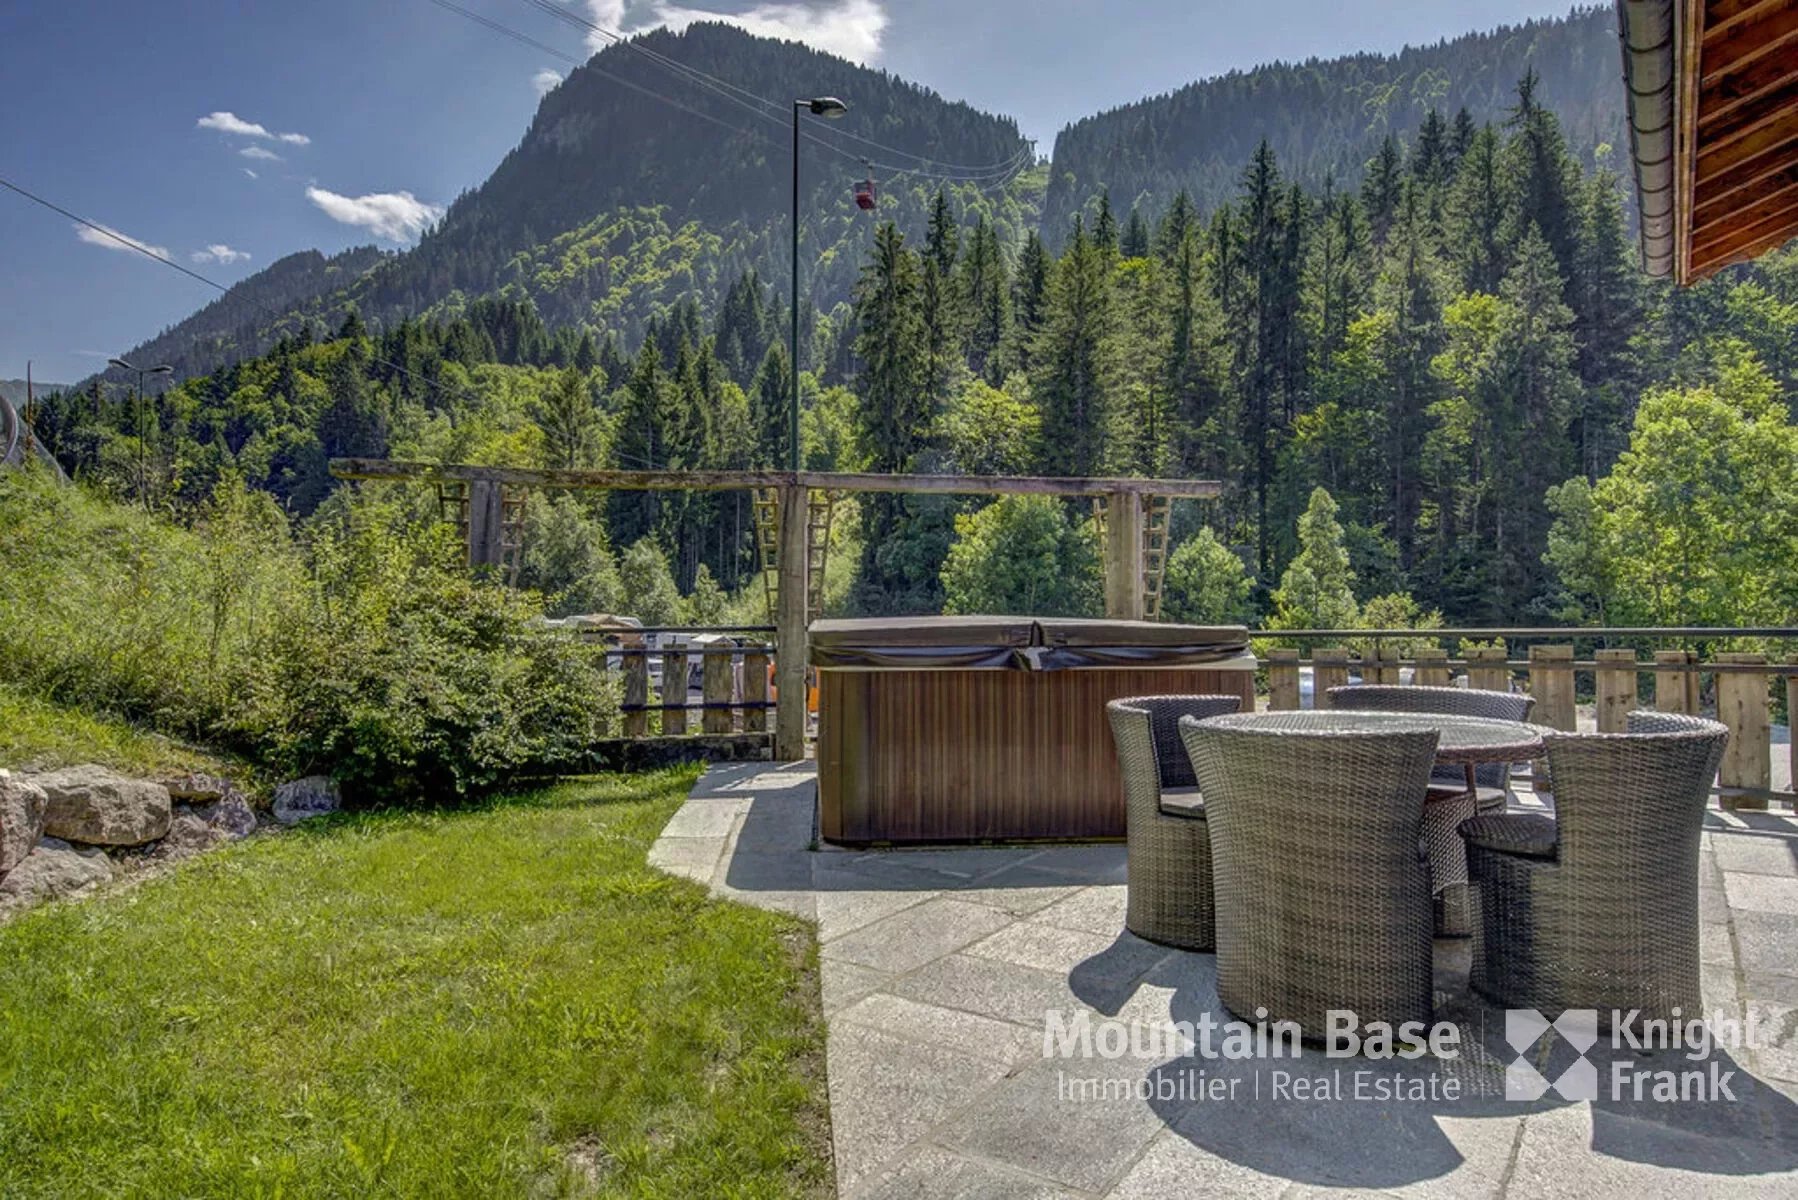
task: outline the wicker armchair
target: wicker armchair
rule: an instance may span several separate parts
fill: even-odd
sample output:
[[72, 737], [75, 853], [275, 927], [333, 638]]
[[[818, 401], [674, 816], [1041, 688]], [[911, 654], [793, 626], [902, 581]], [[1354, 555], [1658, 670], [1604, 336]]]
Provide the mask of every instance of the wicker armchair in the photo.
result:
[[1424, 795], [1438, 740], [1437, 732], [1324, 732], [1306, 721], [1311, 713], [1261, 714], [1250, 727], [1229, 716], [1208, 722], [1181, 721], [1181, 732], [1195, 767], [1210, 826], [1217, 928], [1217, 982], [1222, 1003], [1241, 1018], [1295, 1021], [1308, 1039], [1323, 1036], [1328, 1009], [1352, 1009], [1360, 1022], [1428, 1020], [1432, 1011], [1432, 913], [1429, 869], [1419, 849]]
[[1148, 940], [1185, 949], [1209, 951], [1214, 947], [1211, 853], [1203, 807], [1194, 788], [1194, 774], [1175, 724], [1183, 715], [1199, 719], [1238, 711], [1239, 697], [1221, 696], [1150, 696], [1111, 701], [1107, 707], [1122, 772], [1126, 802], [1127, 870], [1127, 929]]
[[[1333, 707], [1342, 709], [1434, 713], [1527, 722], [1536, 698], [1525, 694], [1454, 687], [1382, 685], [1346, 685], [1327, 690]], [[1503, 812], [1507, 804], [1509, 767], [1504, 764], [1487, 764], [1475, 768], [1478, 813]], [[1437, 767], [1432, 774], [1432, 793], [1464, 792], [1466, 788], [1464, 771], [1454, 767]]]
[[1479, 817], [1462, 825], [1474, 895], [1474, 938], [1470, 984], [1499, 1004], [1550, 1011], [1594, 1007], [1606, 1024], [1612, 1010], [1639, 1009], [1643, 1018], [1670, 1017], [1674, 1008], [1695, 1016], [1701, 1011], [1698, 935], [1698, 862], [1704, 809], [1727, 738], [1726, 726], [1700, 718], [1639, 711], [1630, 715], [1626, 734], [1551, 734], [1544, 740], [1556, 788], [1556, 819], [1518, 814]]

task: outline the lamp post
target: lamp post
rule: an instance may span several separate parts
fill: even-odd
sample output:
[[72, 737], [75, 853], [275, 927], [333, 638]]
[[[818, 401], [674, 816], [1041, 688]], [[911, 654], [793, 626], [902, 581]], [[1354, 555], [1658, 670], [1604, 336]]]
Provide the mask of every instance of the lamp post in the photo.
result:
[[789, 466], [794, 479], [780, 488], [779, 504], [776, 681], [777, 697], [774, 753], [777, 761], [804, 760], [807, 719], [807, 648], [809, 547], [807, 489], [799, 483], [798, 473], [802, 468], [800, 427], [799, 316], [800, 121], [803, 110], [824, 118], [840, 118], [847, 110], [846, 104], [831, 96], [793, 101], [792, 263], [790, 328], [791, 386], [789, 421]]
[[800, 430], [799, 331], [800, 294], [799, 269], [800, 167], [800, 113], [806, 110], [815, 116], [833, 119], [842, 117], [847, 111], [847, 105], [835, 96], [795, 100], [793, 105], [792, 248], [790, 355], [791, 388], [789, 422], [789, 467], [794, 473], [802, 469]]
[[172, 373], [173, 367], [166, 364], [145, 368], [140, 368], [121, 358], [111, 358], [108, 364], [134, 374], [137, 378], [137, 411], [138, 455], [138, 481], [141, 499], [146, 510], [150, 508], [147, 481], [147, 475], [144, 379], [146, 375], [163, 375]]

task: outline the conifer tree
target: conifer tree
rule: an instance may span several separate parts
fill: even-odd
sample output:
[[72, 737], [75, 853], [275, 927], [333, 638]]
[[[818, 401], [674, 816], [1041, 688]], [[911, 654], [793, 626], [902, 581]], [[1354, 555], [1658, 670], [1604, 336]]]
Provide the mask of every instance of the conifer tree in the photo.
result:
[[1076, 217], [1073, 236], [1051, 277], [1046, 315], [1030, 349], [1032, 397], [1041, 409], [1045, 473], [1079, 476], [1096, 475], [1105, 453], [1103, 437], [1110, 415], [1111, 290], [1107, 258]]

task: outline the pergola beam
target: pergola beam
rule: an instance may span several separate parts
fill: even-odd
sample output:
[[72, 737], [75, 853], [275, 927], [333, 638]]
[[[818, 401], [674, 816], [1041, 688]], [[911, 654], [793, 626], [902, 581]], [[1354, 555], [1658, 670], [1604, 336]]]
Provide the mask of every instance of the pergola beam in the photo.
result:
[[808, 492], [813, 489], [868, 493], [1024, 495], [1107, 498], [1107, 542], [1104, 561], [1107, 616], [1141, 620], [1145, 614], [1143, 531], [1147, 499], [1153, 496], [1210, 499], [1222, 494], [1217, 481], [1120, 478], [935, 475], [770, 471], [571, 470], [421, 463], [378, 459], [342, 458], [330, 460], [331, 475], [344, 480], [465, 484], [469, 492], [469, 561], [476, 565], [500, 562], [501, 489], [508, 486], [553, 490], [718, 491], [774, 489], [779, 497], [777, 700], [774, 751], [777, 761], [797, 761], [805, 755], [808, 567]]
[[555, 490], [722, 491], [796, 487], [856, 492], [1013, 495], [1020, 494], [1085, 497], [1125, 494], [1211, 499], [1222, 494], [1218, 481], [1089, 477], [931, 475], [824, 472], [579, 470], [436, 464], [377, 459], [341, 458], [330, 460], [331, 475], [344, 480], [490, 482]]

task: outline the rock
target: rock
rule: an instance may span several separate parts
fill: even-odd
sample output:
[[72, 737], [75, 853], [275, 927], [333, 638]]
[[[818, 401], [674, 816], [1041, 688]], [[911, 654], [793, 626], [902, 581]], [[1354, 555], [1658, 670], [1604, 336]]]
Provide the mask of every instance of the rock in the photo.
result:
[[46, 900], [79, 894], [110, 880], [113, 874], [112, 866], [105, 853], [95, 848], [77, 849], [57, 839], [46, 838], [17, 866], [0, 881], [0, 908], [20, 907]]
[[191, 809], [178, 809], [173, 817], [169, 831], [152, 852], [152, 857], [162, 860], [186, 858], [233, 839], [229, 832], [209, 823]]
[[214, 802], [239, 794], [235, 786], [229, 779], [203, 773], [192, 773], [161, 780], [174, 801], [197, 805]]
[[275, 819], [284, 825], [292, 825], [304, 820], [337, 811], [341, 806], [341, 797], [337, 782], [325, 776], [310, 776], [280, 784], [274, 791], [272, 810]]
[[169, 791], [160, 784], [127, 778], [105, 768], [89, 764], [38, 775], [33, 780], [49, 797], [43, 832], [55, 837], [86, 844], [124, 846], [140, 845], [160, 839], [167, 833], [173, 815]]
[[42, 833], [48, 797], [41, 787], [21, 777], [0, 770], [0, 876], [4, 876], [31, 853]]
[[258, 828], [258, 820], [248, 801], [240, 794], [231, 794], [212, 803], [197, 806], [191, 811], [209, 826], [226, 834], [230, 840], [237, 840], [248, 836]]

